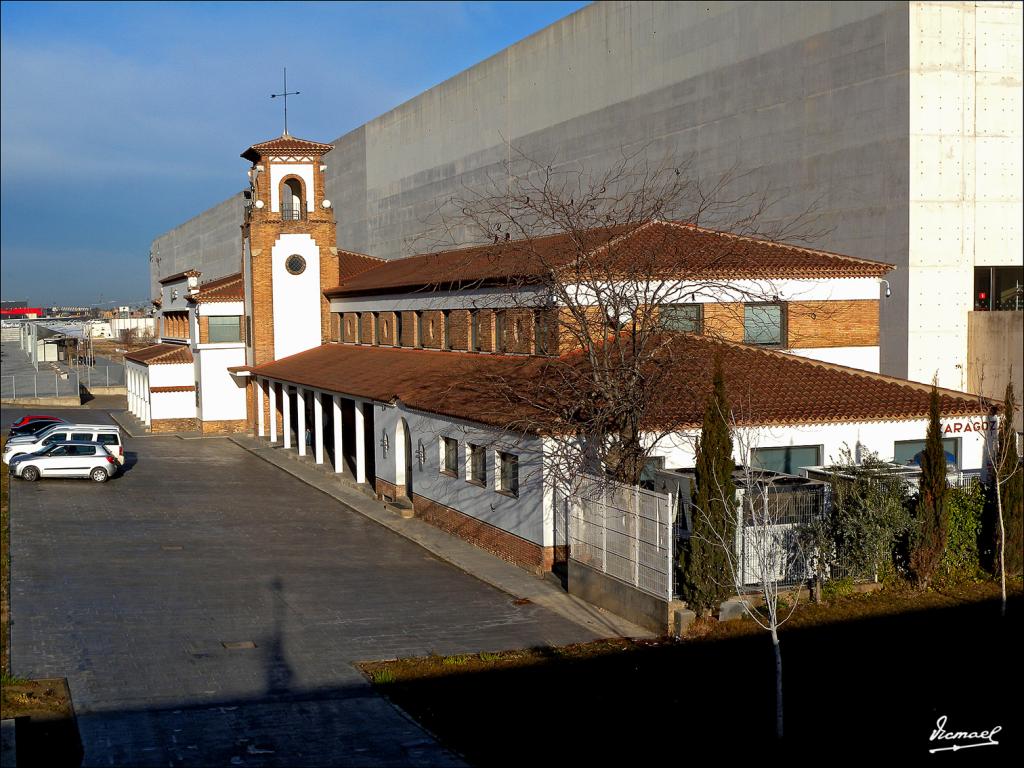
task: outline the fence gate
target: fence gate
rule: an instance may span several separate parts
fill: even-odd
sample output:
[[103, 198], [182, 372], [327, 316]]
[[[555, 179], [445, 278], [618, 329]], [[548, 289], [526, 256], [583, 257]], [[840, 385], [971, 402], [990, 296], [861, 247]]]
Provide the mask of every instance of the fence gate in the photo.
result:
[[672, 512], [672, 496], [590, 476], [584, 476], [577, 491], [565, 498], [566, 512], [569, 523], [569, 554], [577, 561], [666, 601], [671, 601], [674, 566]]

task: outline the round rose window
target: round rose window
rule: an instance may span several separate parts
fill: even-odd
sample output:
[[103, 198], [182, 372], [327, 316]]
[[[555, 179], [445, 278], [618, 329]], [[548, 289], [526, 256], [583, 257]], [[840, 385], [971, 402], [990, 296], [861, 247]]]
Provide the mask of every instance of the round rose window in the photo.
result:
[[290, 274], [297, 275], [301, 274], [306, 269], [306, 261], [301, 255], [290, 255], [285, 262], [285, 267]]

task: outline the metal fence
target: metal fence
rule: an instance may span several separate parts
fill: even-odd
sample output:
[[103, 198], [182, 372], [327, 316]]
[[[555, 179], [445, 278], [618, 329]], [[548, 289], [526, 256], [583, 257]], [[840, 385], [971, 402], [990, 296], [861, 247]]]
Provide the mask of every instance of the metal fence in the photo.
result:
[[0, 398], [12, 401], [22, 399], [31, 399], [53, 397], [77, 397], [80, 393], [79, 376], [74, 373], [47, 372], [33, 373], [5, 376], [0, 376]]
[[672, 512], [672, 496], [585, 475], [577, 492], [565, 499], [569, 530], [570, 557], [640, 590], [666, 600], [672, 599], [674, 560]]
[[125, 370], [123, 365], [89, 366], [84, 365], [75, 369], [83, 384], [88, 388], [94, 386], [125, 386]]
[[[741, 584], [746, 587], [753, 587], [767, 581], [774, 581], [784, 586], [793, 586], [804, 583], [813, 575], [813, 553], [806, 552], [801, 545], [800, 532], [820, 518], [824, 513], [828, 498], [824, 488], [806, 489], [791, 489], [769, 488], [764, 492], [743, 492], [736, 535], [737, 539], [736, 552]], [[832, 573], [832, 577], [840, 577], [846, 574]]]

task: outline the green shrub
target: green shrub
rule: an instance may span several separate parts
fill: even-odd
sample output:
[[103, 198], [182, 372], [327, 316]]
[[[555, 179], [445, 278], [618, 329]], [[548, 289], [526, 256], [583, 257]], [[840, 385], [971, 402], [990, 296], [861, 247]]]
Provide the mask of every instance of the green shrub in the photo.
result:
[[944, 583], [955, 583], [980, 577], [981, 573], [978, 542], [982, 527], [982, 521], [985, 508], [985, 492], [979, 483], [966, 488], [953, 488], [949, 490], [947, 504], [947, 541], [938, 569], [937, 576]]
[[395, 679], [393, 672], [388, 668], [381, 668], [371, 672], [371, 677], [374, 684], [380, 685], [394, 683]]
[[854, 582], [852, 578], [831, 579], [822, 586], [822, 599], [826, 602], [852, 595], [854, 591]]

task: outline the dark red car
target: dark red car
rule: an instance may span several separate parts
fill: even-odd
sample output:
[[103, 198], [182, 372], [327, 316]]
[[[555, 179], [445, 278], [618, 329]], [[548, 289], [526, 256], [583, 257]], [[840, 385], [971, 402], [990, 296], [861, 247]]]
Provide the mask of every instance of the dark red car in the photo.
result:
[[12, 424], [9, 433], [9, 437], [13, 437], [21, 435], [32, 435], [53, 424], [58, 423], [67, 423], [65, 419], [59, 417], [47, 415], [29, 415]]

